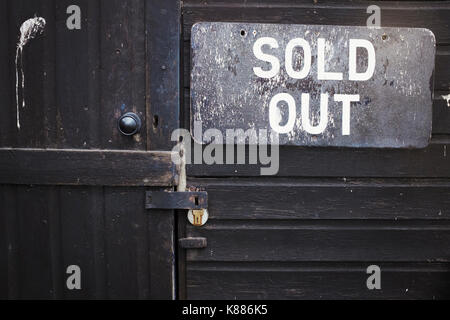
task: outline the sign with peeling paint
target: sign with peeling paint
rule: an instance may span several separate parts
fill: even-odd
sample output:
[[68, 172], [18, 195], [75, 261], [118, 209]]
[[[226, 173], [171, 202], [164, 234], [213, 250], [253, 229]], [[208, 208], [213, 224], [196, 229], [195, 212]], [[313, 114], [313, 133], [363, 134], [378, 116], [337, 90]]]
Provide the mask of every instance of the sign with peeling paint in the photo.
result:
[[[418, 28], [378, 28], [339, 26], [264, 24], [244, 23], [217, 23], [201, 22], [192, 26], [191, 114], [192, 127], [200, 122], [203, 132], [212, 129], [223, 131], [240, 129], [248, 132], [266, 129], [279, 138], [271, 141], [282, 145], [313, 146], [399, 148], [421, 148], [427, 146], [431, 137], [432, 117], [432, 92], [435, 49], [435, 37], [430, 30]], [[209, 143], [210, 134], [198, 135], [191, 129], [196, 142]]]

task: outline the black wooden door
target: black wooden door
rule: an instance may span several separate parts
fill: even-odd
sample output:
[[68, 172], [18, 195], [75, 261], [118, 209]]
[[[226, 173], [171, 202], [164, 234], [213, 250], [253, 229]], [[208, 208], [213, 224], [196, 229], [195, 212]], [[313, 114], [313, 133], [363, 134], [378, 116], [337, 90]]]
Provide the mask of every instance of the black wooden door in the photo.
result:
[[[187, 250], [184, 258], [187, 264], [180, 274], [181, 297], [192, 299], [260, 299], [364, 298], [433, 299], [450, 297], [450, 159], [449, 155], [450, 109], [442, 96], [449, 92], [450, 1], [425, 2], [299, 1], [219, 1], [183, 0], [182, 14], [184, 49], [184, 111], [189, 115], [190, 33], [193, 24], [202, 21], [245, 22], [334, 25], [366, 25], [368, 5], [375, 4], [381, 7], [381, 26], [426, 27], [433, 31], [437, 40], [433, 134], [431, 146], [421, 150], [347, 149], [280, 147], [280, 171], [275, 177], [260, 177], [259, 167], [250, 165], [190, 165], [187, 170], [189, 183], [208, 191], [210, 221], [203, 227], [181, 226], [179, 232], [182, 237], [207, 237], [208, 248]], [[366, 284], [368, 278], [367, 267], [377, 265], [381, 270], [381, 290], [369, 290]], [[190, 119], [185, 118], [187, 128]]]
[[[179, 89], [179, 8], [176, 1], [117, 0], [99, 1], [8, 0], [0, 2], [0, 103], [2, 114], [0, 123], [0, 298], [87, 298], [91, 299], [156, 298], [171, 299], [175, 297], [175, 219], [173, 211], [145, 210], [145, 190], [174, 189], [178, 182], [178, 169], [172, 162], [170, 132], [178, 127]], [[30, 40], [23, 49], [23, 59], [18, 59], [24, 79], [24, 88], [18, 81], [19, 95], [16, 99], [16, 53], [22, 23], [35, 16], [45, 18], [46, 24], [43, 33]], [[141, 133], [130, 137], [121, 135], [117, 129], [118, 117], [127, 112], [134, 112], [142, 119]], [[68, 267], [74, 265], [81, 269], [81, 289], [69, 290], [66, 284]], [[81, 9], [81, 29], [69, 29], [66, 24], [69, 15], [66, 9], [75, 4]], [[20, 130], [16, 117], [20, 115]], [[27, 105], [22, 108], [22, 97]]]

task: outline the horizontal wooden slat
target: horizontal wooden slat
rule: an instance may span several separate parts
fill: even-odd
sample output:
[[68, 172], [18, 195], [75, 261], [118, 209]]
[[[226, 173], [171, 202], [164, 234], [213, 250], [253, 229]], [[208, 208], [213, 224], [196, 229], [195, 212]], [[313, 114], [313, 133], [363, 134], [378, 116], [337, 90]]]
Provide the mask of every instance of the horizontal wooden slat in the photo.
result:
[[446, 92], [450, 92], [450, 46], [443, 46], [437, 48], [436, 56], [435, 61], [435, 73], [434, 90]]
[[432, 130], [433, 134], [450, 134], [450, 108], [446, 100], [443, 99], [444, 92], [440, 93], [436, 93], [435, 98], [433, 104], [433, 115]]
[[262, 220], [258, 221], [211, 221], [201, 228], [188, 228], [187, 237], [206, 237], [209, 245], [206, 249], [189, 251], [187, 257], [188, 261], [372, 261], [389, 262], [400, 261], [423, 262], [429, 261], [450, 262], [450, 226], [449, 222], [437, 221], [418, 222], [412, 221], [339, 221], [333, 220], [285, 221]]
[[423, 3], [413, 2], [362, 2], [350, 3], [342, 1], [329, 3], [323, 2], [315, 4], [312, 0], [308, 3], [279, 3], [275, 1], [260, 3], [248, 3], [244, 2], [231, 4], [224, 1], [219, 3], [195, 5], [184, 4], [183, 16], [184, 34], [184, 40], [190, 39], [190, 29], [193, 24], [200, 21], [251, 22], [294, 24], [348, 25], [353, 26], [366, 26], [369, 15], [365, 12], [368, 6], [375, 4], [381, 8], [381, 27], [404, 27], [427, 28], [433, 31], [439, 44], [450, 44], [449, 16], [450, 12], [450, 3], [446, 1], [441, 1]]
[[0, 184], [28, 184], [51, 185], [91, 185], [114, 186], [172, 186], [178, 183], [178, 168], [172, 161], [170, 152], [119, 151], [44, 149], [0, 149]]
[[[305, 177], [395, 177], [450, 178], [450, 143], [445, 139], [424, 149], [405, 150], [393, 149], [313, 148], [287, 147], [280, 147], [279, 154], [279, 169], [278, 176], [288, 177], [292, 176]], [[232, 176], [261, 176], [260, 165], [249, 165], [247, 151], [245, 165], [198, 165], [192, 164], [187, 166], [188, 176]]]
[[395, 183], [388, 181], [349, 181], [335, 180], [329, 181], [325, 179], [305, 181], [270, 179], [259, 179], [231, 178], [224, 181], [214, 179], [189, 181], [189, 183], [207, 191], [210, 202], [208, 209], [210, 219], [358, 219], [450, 219], [450, 182], [439, 183], [435, 181], [423, 182], [410, 181]]
[[259, 262], [256, 264], [216, 263], [194, 263], [189, 266], [187, 272], [188, 299], [239, 299], [383, 299], [448, 299], [450, 295], [450, 290], [448, 283], [450, 271], [450, 265], [435, 263], [416, 264], [396, 263], [386, 263], [378, 264], [381, 270], [381, 290], [368, 290], [366, 282], [369, 275], [365, 272], [370, 264], [353, 264], [345, 263], [323, 264], [289, 264], [285, 263], [274, 265]]

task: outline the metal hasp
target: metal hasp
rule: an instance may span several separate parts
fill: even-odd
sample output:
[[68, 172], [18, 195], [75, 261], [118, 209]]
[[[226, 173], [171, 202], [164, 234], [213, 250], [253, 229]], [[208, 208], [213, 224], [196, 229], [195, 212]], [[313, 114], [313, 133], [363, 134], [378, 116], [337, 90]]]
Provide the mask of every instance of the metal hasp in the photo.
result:
[[208, 196], [207, 192], [203, 191], [197, 192], [176, 192], [154, 191], [146, 191], [146, 198], [145, 209], [179, 209], [198, 210], [207, 209], [208, 203]]
[[[376, 28], [344, 26], [274, 24], [200, 22], [192, 26], [191, 39], [192, 59], [191, 82], [191, 133], [198, 143], [208, 143], [222, 140], [202, 133], [212, 129], [224, 135], [228, 130], [243, 130], [248, 137], [264, 136], [270, 144], [282, 145], [327, 147], [378, 148], [424, 148], [430, 143], [432, 124], [432, 114], [433, 72], [435, 64], [435, 38], [431, 30], [420, 28]], [[244, 138], [246, 144], [256, 144], [265, 142], [252, 140]]]

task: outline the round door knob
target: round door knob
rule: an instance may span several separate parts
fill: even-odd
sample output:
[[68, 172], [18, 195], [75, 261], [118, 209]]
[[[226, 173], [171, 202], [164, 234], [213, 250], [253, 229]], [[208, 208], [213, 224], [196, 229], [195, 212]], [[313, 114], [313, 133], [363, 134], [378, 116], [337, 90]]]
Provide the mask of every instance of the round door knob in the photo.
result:
[[138, 115], [134, 113], [130, 112], [121, 116], [118, 121], [118, 128], [120, 132], [124, 135], [129, 136], [133, 135], [139, 132], [141, 128], [141, 121]]

